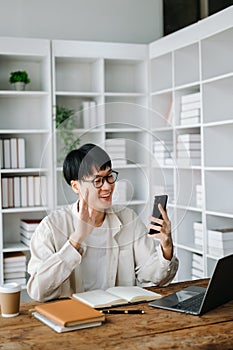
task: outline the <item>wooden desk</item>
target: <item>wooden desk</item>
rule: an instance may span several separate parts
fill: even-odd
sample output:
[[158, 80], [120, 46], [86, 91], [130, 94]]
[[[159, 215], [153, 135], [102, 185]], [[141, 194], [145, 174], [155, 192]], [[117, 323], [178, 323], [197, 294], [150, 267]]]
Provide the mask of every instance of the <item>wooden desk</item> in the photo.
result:
[[[114, 349], [140, 349], [144, 350], [149, 349], [203, 349], [216, 349], [220, 350], [233, 349], [233, 301], [230, 302], [211, 311], [202, 316], [194, 316], [181, 313], [157, 309], [149, 306], [145, 303], [140, 304], [140, 308], [144, 309], [146, 314], [138, 315], [106, 315], [106, 323], [99, 327], [58, 334], [37, 320], [29, 314], [28, 310], [34, 307], [35, 303], [25, 303], [21, 304], [21, 312], [20, 316], [10, 319], [0, 317], [0, 349], [9, 350], [32, 350], [60, 349], [64, 350], [69, 349], [85, 350]], [[165, 295], [191, 284], [203, 286], [207, 286], [207, 280], [199, 280], [197, 281], [176, 283], [164, 288], [151, 287], [150, 289]], [[131, 306], [127, 308], [135, 308], [135, 306]]]

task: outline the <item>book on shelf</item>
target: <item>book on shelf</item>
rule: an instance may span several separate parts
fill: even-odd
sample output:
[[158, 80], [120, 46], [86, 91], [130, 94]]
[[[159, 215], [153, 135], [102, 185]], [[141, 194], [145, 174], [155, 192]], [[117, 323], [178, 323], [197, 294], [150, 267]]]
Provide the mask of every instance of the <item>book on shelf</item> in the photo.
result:
[[201, 144], [200, 142], [186, 141], [182, 142], [181, 140], [178, 140], [177, 145], [177, 149], [180, 150], [201, 150]]
[[4, 168], [4, 161], [3, 146], [3, 141], [4, 140], [0, 139], [0, 165], [1, 169]]
[[20, 285], [26, 285], [27, 281], [26, 277], [22, 278], [17, 278], [9, 279], [5, 278], [5, 275], [4, 277], [4, 281], [5, 285], [7, 283], [16, 283]]
[[16, 176], [18, 177], [14, 177], [13, 180], [14, 183], [13, 184], [14, 200], [14, 207], [20, 207], [20, 199], [21, 195], [20, 191], [21, 193], [20, 184], [20, 177]]
[[9, 168], [13, 169], [20, 168], [25, 168], [25, 140], [22, 138], [19, 138], [14, 137], [7, 139], [3, 139], [1, 140], [2, 150], [2, 155], [3, 155], [1, 164], [3, 169], [4, 168], [9, 169]]
[[25, 271], [13, 271], [11, 272], [5, 272], [4, 275], [4, 279], [9, 279], [13, 280], [11, 279], [25, 278]]
[[228, 255], [233, 254], [233, 248], [219, 248], [211, 246], [208, 246], [208, 253], [213, 255], [217, 257], [225, 256]]
[[182, 102], [181, 107], [181, 111], [185, 111], [192, 110], [200, 109], [201, 107], [201, 101], [199, 101], [201, 100], [187, 103]]
[[11, 138], [10, 141], [10, 168], [17, 168], [18, 166], [18, 152], [17, 139], [15, 138]]
[[20, 242], [24, 244], [25, 246], [30, 247], [30, 244], [31, 238], [25, 237], [21, 232], [20, 235]]
[[8, 208], [8, 178], [3, 178], [1, 179], [2, 193], [2, 208], [5, 209], [3, 208]]
[[[105, 315], [101, 312], [77, 300], [69, 299], [61, 299], [63, 300], [54, 301], [41, 304], [35, 306], [35, 312], [34, 316], [58, 332], [73, 330], [81, 328], [86, 328], [94, 326], [98, 326], [102, 324], [105, 320]], [[48, 321], [46, 323], [43, 321]]]
[[231, 228], [223, 228], [209, 229], [208, 232], [208, 237], [211, 241], [213, 239], [221, 241], [222, 240], [233, 240], [233, 227], [229, 227]]
[[25, 163], [25, 139], [23, 138], [18, 138], [17, 143], [18, 141], [18, 149], [17, 147], [18, 151], [17, 155], [18, 157], [18, 168], [25, 168], [26, 164]]
[[200, 117], [200, 109], [197, 108], [197, 109], [182, 111], [181, 111], [180, 115], [180, 119], [187, 119], [196, 117]]
[[191, 150], [187, 149], [185, 150], [178, 150], [178, 153], [177, 151], [178, 158], [187, 158], [185, 157], [194, 158], [200, 158], [201, 156], [201, 151], [199, 150]]
[[195, 102], [200, 101], [201, 97], [201, 93], [200, 92], [196, 92], [194, 93], [188, 94], [181, 96], [181, 101], [182, 105], [184, 103], [191, 103]]
[[4, 253], [4, 260], [5, 264], [6, 262], [10, 263], [15, 262], [22, 262], [26, 261], [26, 256], [23, 252], [19, 251], [15, 251], [17, 252], [8, 252]]
[[47, 201], [46, 180], [46, 176], [39, 176], [9, 176], [5, 178], [2, 178], [2, 189], [3, 187], [2, 196], [3, 208], [19, 207], [36, 206], [44, 205]]
[[72, 294], [72, 298], [79, 301], [83, 302], [92, 307], [97, 308], [112, 307], [112, 306], [129, 304], [138, 302], [154, 300], [160, 298], [161, 296], [160, 294], [147, 290], [138, 286], [115, 286], [117, 287], [112, 287], [105, 290], [100, 290], [100, 289], [77, 293]]
[[191, 142], [189, 141], [196, 142], [200, 142], [201, 140], [201, 135], [196, 133], [192, 134], [182, 134], [178, 135], [178, 141], [183, 142]]
[[34, 231], [38, 226], [42, 219], [21, 219], [20, 222], [20, 227], [24, 229], [26, 231]]
[[10, 252], [4, 253], [3, 262], [4, 282], [7, 283], [15, 282], [22, 285], [26, 284], [26, 272], [27, 268], [26, 263], [26, 255], [22, 252], [17, 252], [19, 251], [15, 252]]
[[28, 202], [28, 206], [33, 206], [35, 205], [34, 196], [34, 176], [27, 176], [28, 180], [27, 183], [28, 187], [27, 188]]
[[181, 126], [188, 125], [199, 124], [200, 122], [200, 116], [194, 116], [196, 117], [188, 118], [181, 118], [180, 123]]
[[9, 169], [11, 166], [11, 158], [10, 143], [10, 139], [4, 139], [3, 142], [3, 146], [4, 162], [4, 167], [5, 169]]
[[82, 109], [83, 125], [84, 129], [87, 129], [92, 128], [98, 126], [98, 119], [97, 106], [95, 101], [83, 101], [82, 104]]

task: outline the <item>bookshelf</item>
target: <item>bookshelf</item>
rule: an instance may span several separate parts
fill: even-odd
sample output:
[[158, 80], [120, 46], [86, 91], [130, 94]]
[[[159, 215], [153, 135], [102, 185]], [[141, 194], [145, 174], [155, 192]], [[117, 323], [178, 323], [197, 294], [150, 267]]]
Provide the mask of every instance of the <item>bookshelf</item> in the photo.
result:
[[[117, 191], [115, 198], [116, 202], [133, 207], [141, 216], [146, 215], [144, 208], [148, 198], [149, 191], [147, 183], [148, 175], [148, 166], [147, 161], [143, 155], [143, 145], [148, 146], [149, 139], [147, 133], [147, 120], [146, 116], [148, 103], [147, 76], [147, 45], [142, 45], [101, 43], [54, 40], [52, 44], [52, 57], [53, 79], [53, 105], [64, 105], [75, 110], [74, 120], [77, 128], [72, 131], [80, 141], [80, 145], [88, 142], [95, 143], [105, 148], [111, 145], [114, 169], [119, 170], [119, 180], [126, 193], [122, 194]], [[62, 139], [60, 138], [59, 129], [54, 134], [55, 138], [54, 142], [56, 163], [54, 198], [55, 204], [58, 207], [72, 201], [76, 198], [72, 190], [63, 180], [61, 163], [59, 159]], [[138, 181], [142, 186], [137, 186]]]
[[[176, 251], [180, 261], [180, 265], [177, 278], [179, 280], [210, 276], [219, 256], [210, 252], [208, 240], [208, 230], [233, 227], [232, 185], [233, 173], [232, 158], [230, 154], [233, 144], [232, 134], [233, 130], [232, 99], [233, 84], [232, 45], [233, 32], [232, 25], [233, 6], [224, 11], [161, 39], [149, 45], [150, 67], [151, 76], [150, 89], [151, 122], [155, 138], [166, 142], [170, 141], [173, 145], [172, 164], [155, 165], [153, 170], [160, 186], [172, 189], [174, 200], [169, 202], [169, 210], [173, 222]], [[188, 135], [195, 138], [196, 134], [200, 135], [200, 148], [191, 140], [188, 144], [190, 150], [186, 158], [191, 154], [200, 159], [193, 158], [189, 161], [179, 162], [180, 146], [178, 140]], [[199, 116], [195, 119], [182, 119], [181, 112], [189, 107], [183, 103], [185, 99], [192, 103], [192, 108], [198, 106]], [[193, 97], [200, 95], [199, 106]], [[187, 143], [183, 144], [187, 150]]]
[[[1, 125], [0, 136], [1, 140], [24, 140], [24, 147], [10, 155], [16, 158], [23, 158], [23, 163], [6, 164], [2, 163], [0, 172], [1, 182], [1, 192], [5, 192], [2, 185], [6, 184], [6, 204], [3, 203], [3, 198], [1, 194], [0, 219], [0, 284], [6, 281], [3, 262], [6, 255], [22, 252], [29, 258], [29, 247], [21, 242], [20, 235], [20, 223], [22, 219], [43, 217], [53, 206], [52, 199], [48, 197], [42, 199], [34, 196], [35, 191], [40, 198], [41, 190], [41, 180], [45, 181], [45, 195], [52, 182], [52, 150], [50, 141], [52, 133], [51, 112], [51, 93], [50, 44], [48, 40], [12, 38], [0, 38], [0, 103]], [[8, 82], [10, 72], [14, 70], [26, 70], [30, 76], [31, 82], [24, 91], [14, 91]], [[1, 158], [7, 163], [8, 155], [4, 149], [1, 154]], [[25, 269], [17, 274], [22, 276]], [[27, 193], [26, 198], [23, 194]]]

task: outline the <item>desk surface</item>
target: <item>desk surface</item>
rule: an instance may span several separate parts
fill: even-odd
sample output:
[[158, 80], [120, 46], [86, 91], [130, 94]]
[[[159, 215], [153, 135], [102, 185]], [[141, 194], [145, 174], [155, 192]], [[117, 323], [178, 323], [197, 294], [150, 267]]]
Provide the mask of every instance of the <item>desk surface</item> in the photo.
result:
[[[170, 349], [210, 349], [214, 350], [219, 349], [233, 349], [233, 299], [232, 301], [209, 312], [201, 316], [194, 316], [181, 313], [158, 309], [148, 306], [148, 302], [140, 304], [140, 308], [144, 310], [146, 314], [138, 315], [106, 315], [106, 321], [102, 326], [60, 334], [55, 332], [37, 320], [29, 314], [29, 309], [33, 308], [36, 302], [25, 303], [21, 304], [19, 316], [9, 319], [0, 317], [0, 349], [28, 350], [42, 349], [40, 350], [55, 349], [76, 349], [80, 350], [117, 349]], [[207, 286], [207, 280], [198, 280], [198, 281], [174, 283], [167, 287], [162, 288], [152, 287], [150, 289], [162, 294], [167, 295], [188, 285], [194, 285]], [[127, 306], [127, 308], [135, 308], [135, 306]]]

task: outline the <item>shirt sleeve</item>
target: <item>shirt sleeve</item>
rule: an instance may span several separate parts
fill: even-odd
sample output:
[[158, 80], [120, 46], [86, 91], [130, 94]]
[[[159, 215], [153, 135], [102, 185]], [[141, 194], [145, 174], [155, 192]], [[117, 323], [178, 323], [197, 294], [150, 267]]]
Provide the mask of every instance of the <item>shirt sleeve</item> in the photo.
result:
[[28, 266], [28, 270], [30, 277], [27, 286], [27, 290], [30, 297], [39, 301], [45, 301], [50, 299], [59, 298], [61, 295], [61, 285], [64, 283], [69, 283], [69, 276], [74, 269], [81, 261], [81, 256], [75, 248], [69, 243], [68, 239], [65, 240], [63, 246], [57, 251], [53, 237], [53, 233], [51, 228], [47, 223], [42, 221], [32, 237], [30, 246], [31, 256]]

